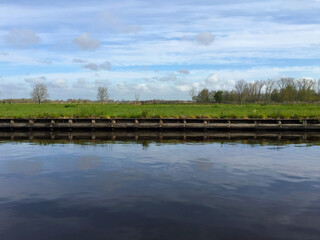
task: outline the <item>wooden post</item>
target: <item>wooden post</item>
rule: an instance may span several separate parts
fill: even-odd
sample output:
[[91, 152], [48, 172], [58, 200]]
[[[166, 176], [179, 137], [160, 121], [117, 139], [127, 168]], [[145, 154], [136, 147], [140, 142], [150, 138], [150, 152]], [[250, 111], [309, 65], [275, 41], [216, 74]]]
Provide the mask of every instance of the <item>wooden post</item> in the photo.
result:
[[10, 130], [13, 131], [14, 120], [10, 120], [10, 128], [11, 126]]
[[94, 129], [96, 121], [93, 119], [92, 118], [91, 125], [91, 130], [94, 131], [95, 131], [95, 127]]
[[29, 120], [29, 131], [32, 131], [33, 130], [33, 126], [34, 122], [33, 120]]
[[[163, 120], [161, 118], [159, 121], [159, 129], [162, 130], [163, 124]], [[160, 138], [160, 140], [161, 140], [161, 139]]]
[[303, 123], [305, 130], [307, 129], [307, 120], [304, 120]]
[[114, 131], [114, 124], [116, 124], [116, 120], [114, 119], [112, 119], [111, 123], [112, 131]]
[[[72, 128], [73, 120], [71, 119], [68, 120], [69, 131], [72, 131]], [[72, 140], [72, 139], [71, 138], [71, 140]]]
[[54, 129], [55, 120], [51, 120], [50, 127], [50, 131], [53, 131]]

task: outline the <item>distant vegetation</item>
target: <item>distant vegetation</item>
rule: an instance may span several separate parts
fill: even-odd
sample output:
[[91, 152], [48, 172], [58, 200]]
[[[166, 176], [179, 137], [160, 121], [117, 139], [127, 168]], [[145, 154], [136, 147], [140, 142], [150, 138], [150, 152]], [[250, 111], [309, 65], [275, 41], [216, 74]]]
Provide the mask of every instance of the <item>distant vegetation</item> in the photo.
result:
[[225, 91], [217, 90], [219, 91], [210, 90], [205, 88], [198, 92], [194, 90], [191, 91], [191, 95], [193, 100], [198, 103], [237, 103], [241, 104], [246, 103], [300, 103], [307, 103], [320, 102], [320, 80], [316, 81], [309, 79], [282, 78], [276, 81], [275, 80], [257, 81], [251, 83], [247, 83], [243, 80], [237, 81], [233, 90], [229, 91]]
[[244, 104], [240, 105], [234, 104], [146, 104], [142, 105], [134, 104], [90, 104], [55, 104], [51, 103], [37, 104], [32, 103], [30, 104], [0, 104], [0, 118], [88, 118], [154, 118], [158, 117], [183, 118], [198, 118], [202, 117], [207, 118], [320, 118], [320, 105], [314, 104], [279, 104], [275, 105], [255, 104]]

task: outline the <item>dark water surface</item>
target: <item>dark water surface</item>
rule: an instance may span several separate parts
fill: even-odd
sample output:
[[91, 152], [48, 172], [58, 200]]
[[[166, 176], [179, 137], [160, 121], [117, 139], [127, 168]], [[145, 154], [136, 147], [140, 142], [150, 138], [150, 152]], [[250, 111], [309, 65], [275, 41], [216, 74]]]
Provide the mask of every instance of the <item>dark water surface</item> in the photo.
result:
[[83, 145], [72, 142], [58, 143], [47, 141], [41, 144], [30, 141], [21, 142], [4, 141], [0, 143], [0, 240], [51, 240], [150, 239], [178, 240], [199, 239], [228, 239], [233, 240], [282, 239], [295, 240], [320, 239], [320, 147], [310, 143], [291, 143], [284, 145], [277, 143], [257, 144], [206, 142], [150, 142], [142, 144], [134, 141], [101, 143], [87, 142]]

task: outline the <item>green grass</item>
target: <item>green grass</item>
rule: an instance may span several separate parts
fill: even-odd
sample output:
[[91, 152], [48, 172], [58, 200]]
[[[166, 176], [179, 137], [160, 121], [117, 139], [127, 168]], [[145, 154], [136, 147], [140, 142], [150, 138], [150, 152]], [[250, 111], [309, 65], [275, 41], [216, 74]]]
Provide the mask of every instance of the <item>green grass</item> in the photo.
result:
[[102, 105], [98, 104], [15, 104], [0, 104], [0, 118], [84, 118], [90, 117], [103, 118], [133, 118], [137, 117], [148, 118], [166, 117], [175, 118], [185, 117], [194, 118], [320, 118], [320, 105], [312, 104], [273, 105], [248, 104], [244, 105], [219, 104], [203, 105], [186, 105], [178, 104], [140, 105], [118, 104], [106, 104]]

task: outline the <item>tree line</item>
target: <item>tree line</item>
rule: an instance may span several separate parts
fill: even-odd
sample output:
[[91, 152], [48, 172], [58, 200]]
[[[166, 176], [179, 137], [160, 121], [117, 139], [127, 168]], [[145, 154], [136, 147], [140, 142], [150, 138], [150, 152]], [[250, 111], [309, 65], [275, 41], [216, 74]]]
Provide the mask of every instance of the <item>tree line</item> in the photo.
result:
[[320, 79], [316, 80], [303, 78], [302, 79], [288, 78], [282, 78], [278, 80], [255, 81], [250, 84], [243, 80], [238, 80], [235, 84], [233, 90], [210, 90], [206, 88], [203, 89], [198, 92], [193, 88], [190, 93], [192, 100], [198, 103], [236, 103], [240, 104], [247, 103], [300, 103], [307, 103], [320, 102]]
[[[190, 92], [193, 102], [200, 103], [236, 103], [240, 104], [247, 103], [300, 103], [309, 103], [320, 102], [320, 79], [316, 80], [304, 78], [300, 79], [290, 78], [282, 78], [278, 80], [272, 80], [256, 81], [249, 83], [243, 80], [238, 80], [235, 84], [232, 90], [212, 90], [205, 88], [197, 92], [194, 87]], [[31, 99], [19, 99], [23, 102], [30, 102], [30, 100], [39, 104], [48, 101], [49, 95], [47, 86], [44, 84], [36, 84], [33, 88], [31, 94], [30, 92]], [[102, 104], [109, 101], [109, 95], [107, 87], [101, 86], [97, 88], [97, 101]], [[140, 102], [140, 92], [135, 92], [134, 97], [136, 103]], [[92, 102], [91, 100], [85, 99], [79, 99], [78, 102]]]

